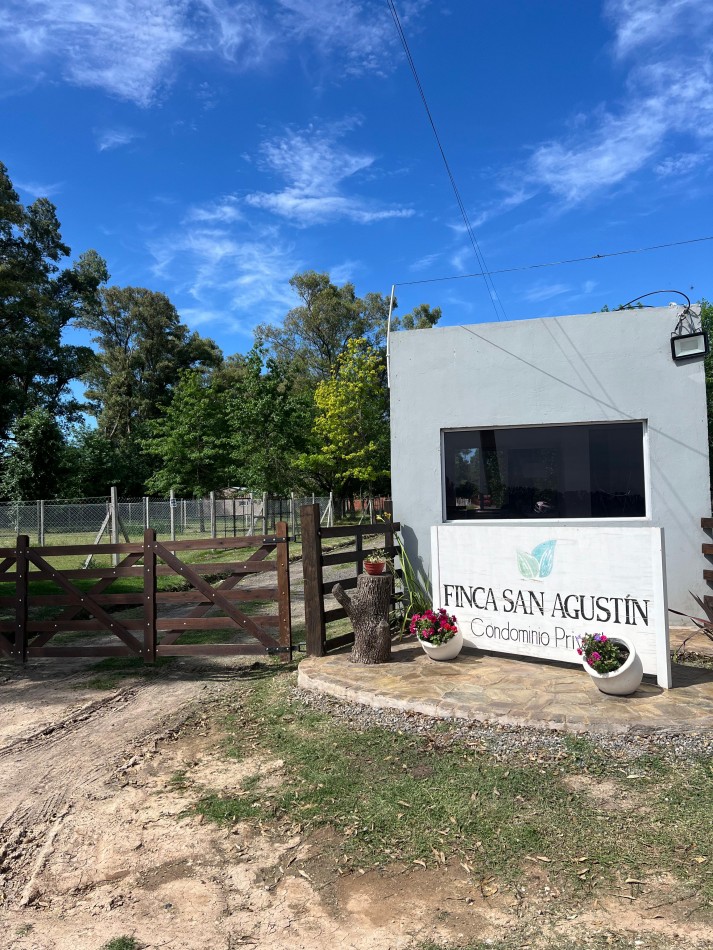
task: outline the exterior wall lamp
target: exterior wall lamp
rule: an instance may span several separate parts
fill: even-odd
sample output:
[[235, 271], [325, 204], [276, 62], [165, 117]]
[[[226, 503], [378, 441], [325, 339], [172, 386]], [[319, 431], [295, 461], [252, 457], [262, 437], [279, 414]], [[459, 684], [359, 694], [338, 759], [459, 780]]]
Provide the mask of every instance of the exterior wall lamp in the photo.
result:
[[692, 311], [690, 298], [682, 292], [673, 290], [665, 290], [648, 293], [637, 298], [617, 309], [624, 310], [632, 304], [646, 297], [661, 293], [675, 293], [685, 298], [686, 304], [671, 335], [671, 350], [673, 361], [680, 362], [694, 358], [706, 356], [709, 352], [708, 334], [703, 329], [699, 317]]

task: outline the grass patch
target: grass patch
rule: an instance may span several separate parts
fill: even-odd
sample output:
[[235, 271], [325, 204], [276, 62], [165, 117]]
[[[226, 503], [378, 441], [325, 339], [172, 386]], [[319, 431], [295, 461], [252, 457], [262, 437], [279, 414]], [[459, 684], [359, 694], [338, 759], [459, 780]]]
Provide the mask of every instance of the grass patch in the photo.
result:
[[[373, 728], [360, 731], [290, 699], [292, 677], [283, 673], [241, 690], [242, 706], [226, 723], [231, 735], [227, 751], [232, 755], [255, 754], [255, 747], [285, 762], [286, 780], [267, 797], [245, 786], [240, 796], [207, 795], [197, 803], [197, 812], [219, 823], [253, 819], [279, 827], [283, 821], [299, 822], [304, 828], [332, 827], [341, 840], [340, 849], [356, 866], [379, 866], [398, 860], [436, 866], [446, 857], [458, 858], [476, 874], [495, 874], [506, 880], [515, 880], [525, 867], [545, 869], [562, 888], [581, 894], [588, 891], [592, 877], [615, 882], [654, 873], [670, 873], [710, 899], [713, 895], [711, 840], [701, 831], [709, 825], [713, 785], [713, 763], [700, 760], [678, 768], [654, 758], [638, 757], [636, 765], [624, 769], [587, 742], [573, 737], [566, 757], [554, 763], [505, 763], [459, 744], [443, 748], [435, 727], [431, 736], [419, 737]], [[574, 791], [567, 777], [584, 775], [592, 790]], [[606, 776], [606, 793], [597, 795], [597, 783]]]
[[111, 690], [119, 686], [124, 679], [131, 678], [153, 679], [161, 675], [165, 667], [169, 665], [175, 660], [171, 657], [157, 657], [155, 664], [145, 664], [142, 657], [110, 657], [102, 660], [93, 666], [90, 677], [73, 686], [74, 689], [86, 689]]
[[122, 935], [111, 940], [102, 946], [101, 950], [140, 950], [142, 945], [132, 936]]

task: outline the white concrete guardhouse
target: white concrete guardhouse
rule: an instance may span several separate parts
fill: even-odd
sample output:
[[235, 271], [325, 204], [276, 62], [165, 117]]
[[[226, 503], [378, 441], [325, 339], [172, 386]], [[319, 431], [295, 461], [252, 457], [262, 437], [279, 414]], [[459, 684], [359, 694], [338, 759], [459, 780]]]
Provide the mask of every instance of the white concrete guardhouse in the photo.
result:
[[485, 648], [577, 663], [575, 637], [585, 632], [635, 633], [645, 666], [667, 686], [667, 607], [696, 612], [689, 590], [704, 594], [701, 517], [711, 513], [704, 366], [701, 358], [674, 363], [670, 339], [682, 308], [665, 307], [400, 332], [390, 336], [393, 516], [402, 523], [407, 555], [432, 579], [434, 603], [456, 613], [467, 641]]

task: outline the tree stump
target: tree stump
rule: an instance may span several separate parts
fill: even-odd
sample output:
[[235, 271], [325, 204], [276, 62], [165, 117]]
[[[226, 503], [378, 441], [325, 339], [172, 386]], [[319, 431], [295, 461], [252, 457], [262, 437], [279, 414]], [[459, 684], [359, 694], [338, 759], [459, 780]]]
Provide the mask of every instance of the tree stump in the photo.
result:
[[391, 654], [391, 634], [388, 620], [392, 587], [392, 579], [390, 573], [374, 576], [363, 574], [358, 577], [356, 590], [351, 598], [338, 583], [332, 589], [333, 595], [346, 612], [353, 625], [355, 640], [349, 662], [368, 665], [388, 662]]

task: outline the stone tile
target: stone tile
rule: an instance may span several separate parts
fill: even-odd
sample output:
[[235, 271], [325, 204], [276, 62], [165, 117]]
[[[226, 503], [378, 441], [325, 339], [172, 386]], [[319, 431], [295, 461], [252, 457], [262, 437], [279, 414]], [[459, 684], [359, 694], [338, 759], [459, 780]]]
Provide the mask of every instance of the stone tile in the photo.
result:
[[633, 697], [621, 698], [601, 695], [582, 669], [532, 662], [469, 650], [450, 663], [432, 661], [412, 641], [394, 645], [392, 663], [373, 666], [351, 664], [347, 652], [320, 658], [306, 658], [299, 666], [299, 686], [379, 708], [418, 712], [437, 718], [459, 718], [579, 732], [643, 734], [660, 731], [706, 731], [713, 728], [713, 672], [674, 665], [674, 689], [664, 691], [652, 682], [645, 682]]

